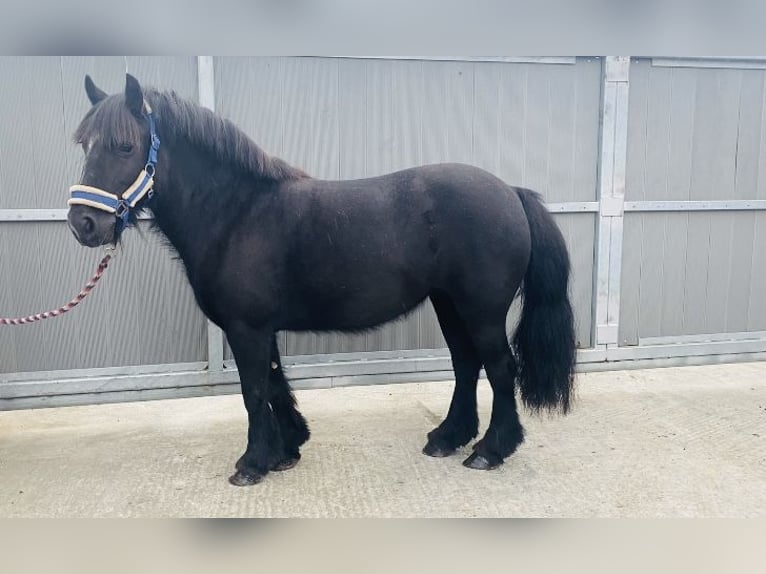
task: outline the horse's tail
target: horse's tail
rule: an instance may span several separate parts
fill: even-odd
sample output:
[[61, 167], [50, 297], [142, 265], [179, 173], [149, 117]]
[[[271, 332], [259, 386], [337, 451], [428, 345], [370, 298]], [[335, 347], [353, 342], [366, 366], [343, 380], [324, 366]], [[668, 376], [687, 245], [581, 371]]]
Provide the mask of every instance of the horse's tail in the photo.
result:
[[521, 398], [525, 406], [533, 411], [547, 410], [551, 411], [559, 409], [564, 414], [568, 412], [573, 388], [576, 353], [573, 312], [568, 296], [570, 261], [565, 241], [557, 225], [538, 194], [529, 190], [517, 189], [522, 204], [529, 224], [531, 241], [531, 255], [522, 288], [523, 305], [521, 318], [512, 342], [518, 361], [518, 376]]

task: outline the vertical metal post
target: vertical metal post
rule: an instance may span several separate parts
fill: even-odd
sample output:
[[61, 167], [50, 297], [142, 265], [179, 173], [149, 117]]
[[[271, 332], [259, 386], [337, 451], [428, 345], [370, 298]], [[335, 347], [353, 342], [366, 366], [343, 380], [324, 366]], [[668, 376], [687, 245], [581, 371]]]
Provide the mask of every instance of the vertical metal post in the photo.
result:
[[[214, 111], [215, 109], [215, 89], [214, 62], [212, 56], [197, 56], [198, 78], [198, 93], [200, 105]], [[208, 371], [222, 371], [224, 367], [224, 347], [223, 334], [222, 330], [209, 320], [207, 326], [208, 354]]]
[[627, 143], [629, 78], [630, 56], [607, 56], [604, 63], [602, 108], [601, 113], [601, 141], [599, 179], [599, 218], [596, 263], [595, 348], [607, 349], [618, 345], [620, 294]]

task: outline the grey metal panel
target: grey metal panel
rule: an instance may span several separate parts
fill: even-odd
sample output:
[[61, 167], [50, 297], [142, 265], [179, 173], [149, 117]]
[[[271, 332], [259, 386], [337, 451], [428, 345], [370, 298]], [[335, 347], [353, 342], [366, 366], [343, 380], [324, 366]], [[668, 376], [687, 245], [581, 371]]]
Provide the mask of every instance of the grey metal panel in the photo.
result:
[[[205, 324], [178, 263], [173, 261], [152, 232], [144, 229], [143, 237], [137, 232], [126, 234], [124, 248], [111, 264], [104, 278], [88, 299], [64, 317], [20, 327], [4, 327], [0, 333], [0, 372], [17, 372], [201, 361], [206, 357]], [[72, 298], [92, 274], [101, 254], [78, 246], [65, 224], [58, 222], [44, 223], [0, 224], [0, 271], [4, 278], [2, 304], [2, 315], [26, 314], [56, 307]]]
[[665, 222], [662, 216], [656, 218], [644, 217], [643, 224], [641, 275], [639, 307], [640, 311], [640, 326], [639, 335], [644, 336], [662, 335], [661, 325], [662, 319], [662, 273], [663, 255], [665, 247]]
[[[179, 267], [150, 234], [148, 242], [132, 232], [125, 237], [125, 253], [112, 263], [105, 279], [90, 298], [68, 316], [30, 326], [3, 329], [0, 352], [0, 372], [49, 370], [194, 361], [204, 360], [204, 322]], [[2, 106], [16, 120], [0, 122], [0, 206], [65, 209], [66, 188], [79, 177], [83, 152], [71, 142], [71, 136], [89, 106], [83, 87], [84, 74], [89, 73], [102, 88], [111, 93], [123, 89], [126, 66], [147, 85], [171, 87], [186, 97], [196, 98], [196, 61], [194, 57], [170, 58], [126, 58], [68, 57], [60, 58], [3, 58], [0, 62], [5, 87], [0, 94]], [[13, 315], [41, 311], [60, 305], [76, 294], [95, 268], [96, 254], [78, 246], [64, 223], [25, 222], [0, 224], [3, 254], [0, 264], [4, 275], [2, 313]]]
[[709, 212], [626, 213], [624, 267], [620, 335], [621, 345], [637, 344], [638, 339], [679, 335], [707, 334], [761, 330], [766, 323], [766, 307], [755, 293], [763, 294], [766, 281], [763, 264], [763, 239], [759, 245], [759, 233], [765, 233], [766, 212]]
[[[197, 58], [193, 56], [126, 56], [127, 71], [136, 77], [143, 85], [163, 90], [173, 90], [182, 97], [194, 101], [198, 101], [197, 62]], [[120, 87], [124, 87], [124, 76]]]
[[736, 162], [734, 199], [753, 199], [757, 197], [759, 174], [759, 163], [765, 149], [761, 145], [766, 125], [763, 118], [764, 110], [764, 81], [766, 81], [766, 73], [743, 73], [739, 105], [740, 109], [737, 133], [736, 148]]
[[731, 214], [730, 245], [729, 271], [726, 286], [726, 292], [728, 301], [725, 318], [725, 328], [721, 331], [730, 332], [746, 331], [748, 327], [750, 284], [753, 271], [753, 255], [755, 232], [755, 224], [757, 213]]
[[[5, 372], [81, 368], [113, 365], [175, 362], [204, 359], [199, 343], [205, 332], [200, 330], [199, 314], [187, 289], [170, 261], [162, 262], [162, 252], [155, 247], [153, 254], [132, 245], [132, 236], [125, 238], [130, 254], [113, 263], [107, 278], [87, 301], [65, 318], [36, 325], [2, 330], [0, 354], [0, 371]], [[90, 73], [101, 87], [112, 93], [123, 88], [126, 58], [7, 58], [0, 60], [0, 72], [4, 76], [3, 109], [10, 109], [15, 120], [2, 122], [0, 158], [0, 205], [18, 207], [65, 208], [66, 187], [79, 177], [83, 152], [71, 143], [71, 135], [89, 106], [83, 87], [84, 73]], [[27, 222], [2, 225], [3, 314], [25, 314], [58, 306], [72, 297], [95, 268], [94, 255], [78, 246], [64, 224]], [[193, 58], [135, 58], [131, 70], [146, 84], [169, 85], [187, 97], [196, 97], [196, 73]], [[133, 273], [125, 274], [124, 268], [131, 268]]]
[[594, 269], [593, 248], [595, 236], [597, 218], [595, 214], [555, 214], [554, 218], [561, 229], [569, 249], [572, 267], [572, 275], [570, 291], [570, 296], [575, 313], [576, 331], [576, 340], [579, 348], [585, 349], [593, 345], [592, 335], [593, 295], [593, 279]]
[[[643, 200], [645, 196], [645, 187], [644, 174], [646, 162], [648, 101], [649, 81], [648, 67], [639, 61], [632, 61], [631, 68], [628, 125], [628, 133], [626, 171], [626, 200]], [[629, 224], [627, 217], [625, 223], [627, 232]], [[626, 240], [626, 249], [629, 244]], [[623, 280], [623, 285], [627, 284]], [[624, 296], [629, 294], [623, 293]]]
[[684, 322], [690, 314], [696, 317], [696, 307], [688, 308], [691, 300], [689, 289], [698, 285], [688, 281], [686, 221], [688, 216], [684, 213], [658, 214], [653, 217], [626, 213], [625, 224], [619, 342], [623, 345], [637, 345], [639, 338], [684, 333]]
[[[366, 155], [358, 151], [365, 149], [367, 138], [366, 105], [366, 65], [364, 61], [358, 60], [342, 60], [338, 62], [339, 70], [339, 84], [343, 86], [339, 94], [340, 109], [339, 114], [339, 144], [340, 148], [339, 165], [339, 176], [343, 179], [354, 179], [363, 177], [367, 174], [366, 161]], [[416, 153], [420, 152], [419, 145]]]
[[671, 333], [676, 334], [684, 331], [684, 316], [686, 265], [687, 254], [690, 247], [687, 242], [688, 216], [684, 214], [666, 214], [664, 222], [664, 244], [661, 283], [662, 287], [661, 300], [661, 334]]
[[[764, 197], [763, 173], [766, 150], [764, 112], [764, 84], [766, 73], [762, 70], [653, 67], [648, 60], [636, 60], [631, 69], [627, 187], [627, 198], [634, 201], [697, 201], [754, 200]], [[759, 281], [757, 223], [763, 215], [759, 212], [727, 211], [675, 212], [631, 214], [626, 218], [620, 340], [622, 344], [638, 344], [638, 338], [746, 331], [764, 323], [751, 289]]]
[[697, 88], [697, 81], [696, 74], [691, 70], [673, 70], [669, 84], [670, 93], [668, 127], [668, 166], [666, 192], [661, 199], [670, 200], [674, 199], [687, 200], [691, 197], [691, 183], [690, 172], [692, 168], [692, 163], [694, 144], [694, 127], [696, 119], [696, 109], [689, 103], [695, 101]]
[[0, 207], [48, 207], [61, 197], [61, 190], [65, 188], [65, 151], [69, 138], [65, 131], [61, 110], [61, 76], [60, 59], [55, 57], [36, 57], [14, 58], [0, 58], [0, 75], [3, 79], [3, 88], [0, 92], [0, 107], [3, 111], [3, 120], [0, 124]]
[[631, 69], [630, 136], [628, 159], [628, 200], [667, 200], [754, 199], [761, 196], [764, 184], [758, 174], [766, 153], [763, 144], [764, 133], [763, 108], [765, 70], [667, 68], [653, 67], [648, 60], [636, 60]]
[[[318, 177], [350, 179], [381, 174], [416, 165], [449, 161], [467, 162], [487, 168], [510, 183], [534, 187], [552, 202], [595, 201], [597, 168], [601, 63], [598, 59], [578, 60], [577, 66], [553, 66], [542, 63], [517, 63], [329, 58], [238, 58], [216, 57], [216, 110], [242, 127], [260, 146]], [[287, 355], [400, 349], [439, 348], [445, 346], [434, 312], [427, 303], [410, 317], [367, 334], [354, 336], [304, 334], [283, 336], [280, 341]], [[576, 293], [580, 326], [578, 334], [586, 346], [589, 342], [594, 218], [590, 215], [559, 217], [566, 223], [578, 274]]]
[[695, 215], [689, 214], [687, 220], [687, 245], [693, 247], [688, 251], [685, 268], [686, 272], [684, 303], [684, 330], [678, 334], [693, 334], [706, 332], [706, 311], [708, 267], [709, 261], [710, 227], [710, 220], [709, 215], [703, 214]]
[[668, 175], [671, 168], [669, 164], [670, 154], [670, 136], [671, 123], [670, 119], [671, 85], [671, 78], [672, 70], [664, 69], [653, 69], [651, 74], [652, 88], [648, 93], [646, 127], [646, 163], [651, 169], [646, 169], [644, 194], [646, 199], [659, 197], [663, 198], [667, 197]]
[[642, 235], [641, 218], [625, 213], [623, 232], [623, 259], [621, 283], [621, 305], [619, 319], [619, 326], [618, 341], [620, 345], [637, 345], [639, 341], [638, 327], [639, 317], [639, 301], [642, 251], [641, 246]]
[[499, 175], [499, 167], [504, 158], [501, 158], [501, 133], [500, 129], [502, 115], [501, 111], [502, 107], [500, 84], [502, 66], [479, 66], [474, 71], [475, 95], [475, 111], [473, 119], [473, 163], [477, 166]]
[[747, 330], [756, 331], [766, 329], [766, 212], [758, 212], [755, 216], [753, 239], [751, 276], [749, 286]]
[[[215, 58], [217, 110], [234, 121], [268, 151], [298, 165], [318, 177], [333, 177], [340, 168], [344, 178], [371, 176], [414, 165], [444, 161], [468, 161], [492, 170], [509, 183], [534, 187], [553, 202], [595, 200], [600, 64], [599, 59], [579, 60], [577, 66], [472, 62], [402, 61], [317, 58]], [[339, 169], [334, 162], [340, 148]], [[347, 169], [351, 164], [359, 168], [352, 172]], [[328, 129], [318, 136], [319, 127]], [[355, 138], [351, 146], [346, 138]]]
[[[486, 92], [496, 89], [500, 92], [497, 124], [499, 149], [497, 153], [495, 173], [509, 183], [533, 188], [543, 194], [547, 201], [585, 201], [595, 199], [598, 146], [598, 110], [600, 98], [600, 62], [596, 60], [579, 60], [576, 67], [549, 67], [538, 65], [498, 65], [497, 89], [489, 84], [494, 78], [485, 78], [481, 87]], [[492, 129], [485, 134], [494, 138]], [[473, 139], [478, 140], [482, 135], [477, 133]]]
[[733, 227], [736, 215], [728, 213], [710, 215], [710, 239], [709, 244], [706, 313], [706, 332], [717, 333], [726, 331], [727, 308], [730, 301], [729, 282], [731, 274], [731, 264], [732, 258], [735, 254], [732, 239]]
[[[599, 147], [598, 143], [600, 126], [599, 121], [601, 90], [601, 61], [598, 59], [578, 60], [578, 63], [572, 97], [575, 108], [574, 142], [574, 183], [571, 195], [571, 201], [591, 201], [596, 199]], [[551, 201], [557, 200], [553, 197]]]

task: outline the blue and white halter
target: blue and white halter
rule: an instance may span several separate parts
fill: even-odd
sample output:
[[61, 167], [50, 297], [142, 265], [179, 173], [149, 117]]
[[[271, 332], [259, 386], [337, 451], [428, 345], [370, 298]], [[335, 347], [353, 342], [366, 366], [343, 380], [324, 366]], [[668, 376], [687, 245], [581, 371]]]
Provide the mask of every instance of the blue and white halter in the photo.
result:
[[145, 114], [149, 123], [151, 141], [146, 164], [134, 182], [120, 195], [114, 194], [99, 188], [78, 184], [70, 187], [70, 198], [67, 205], [84, 205], [114, 214], [123, 228], [128, 223], [130, 212], [145, 197], [151, 198], [153, 194], [154, 177], [160, 144], [160, 140], [156, 132], [155, 119], [151, 108], [148, 103], [144, 101]]

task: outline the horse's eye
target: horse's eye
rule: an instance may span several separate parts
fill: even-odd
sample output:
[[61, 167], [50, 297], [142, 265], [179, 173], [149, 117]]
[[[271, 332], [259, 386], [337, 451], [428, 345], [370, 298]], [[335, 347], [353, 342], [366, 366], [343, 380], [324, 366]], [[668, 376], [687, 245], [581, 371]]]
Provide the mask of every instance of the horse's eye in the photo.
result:
[[128, 154], [132, 152], [133, 150], [133, 145], [129, 143], [123, 143], [118, 146], [118, 151], [124, 154]]

